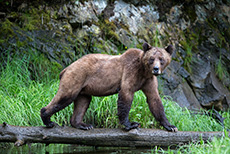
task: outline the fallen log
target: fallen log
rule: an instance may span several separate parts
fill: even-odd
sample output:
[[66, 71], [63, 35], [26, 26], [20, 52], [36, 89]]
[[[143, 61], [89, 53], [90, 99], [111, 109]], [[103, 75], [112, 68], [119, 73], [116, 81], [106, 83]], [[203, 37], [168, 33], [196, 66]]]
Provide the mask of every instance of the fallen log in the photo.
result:
[[131, 147], [142, 147], [163, 146], [170, 146], [184, 144], [191, 142], [196, 142], [201, 140], [201, 137], [204, 142], [210, 141], [215, 137], [220, 137], [224, 136], [224, 132], [187, 132], [183, 131], [173, 132], [168, 132], [164, 130], [154, 129], [134, 129], [127, 132], [121, 129], [94, 129], [87, 131], [76, 129], [71, 127], [63, 126], [65, 127], [57, 126], [53, 127], [55, 128], [37, 127], [29, 127], [15, 126], [4, 123], [0, 125], [0, 142], [14, 142], [16, 146], [20, 146], [26, 143], [44, 143], [48, 144], [52, 143], [73, 144], [85, 145], [92, 146], [98, 146]]

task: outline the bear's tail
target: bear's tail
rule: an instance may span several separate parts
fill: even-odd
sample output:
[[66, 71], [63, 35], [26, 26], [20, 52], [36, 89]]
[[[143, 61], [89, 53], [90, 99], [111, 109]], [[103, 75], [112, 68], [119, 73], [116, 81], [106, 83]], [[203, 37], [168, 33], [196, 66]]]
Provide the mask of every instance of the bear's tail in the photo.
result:
[[66, 70], [66, 67], [64, 70], [63, 69], [59, 75], [59, 76], [60, 81], [62, 77]]

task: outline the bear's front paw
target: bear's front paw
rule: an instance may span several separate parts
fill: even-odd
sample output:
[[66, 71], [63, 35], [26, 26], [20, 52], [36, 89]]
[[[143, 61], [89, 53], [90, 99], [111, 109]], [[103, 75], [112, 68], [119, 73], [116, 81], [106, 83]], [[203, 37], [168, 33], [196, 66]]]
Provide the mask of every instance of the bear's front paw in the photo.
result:
[[84, 130], [88, 130], [93, 129], [93, 126], [91, 124], [79, 123], [77, 124], [76, 125], [76, 126], [71, 125], [73, 126], [73, 127]]
[[55, 126], [59, 126], [57, 123], [53, 122], [48, 122], [50, 123], [46, 124], [46, 127], [49, 128], [53, 128]]
[[168, 131], [173, 132], [177, 132], [178, 130], [176, 126], [172, 125], [168, 125], [163, 127]]
[[132, 129], [135, 129], [141, 126], [140, 125], [138, 122], [133, 122], [131, 123], [129, 123], [131, 124], [127, 126], [126, 125], [125, 130], [128, 131]]
[[53, 128], [55, 124], [53, 123], [55, 122], [50, 122], [45, 124], [46, 126], [46, 128]]

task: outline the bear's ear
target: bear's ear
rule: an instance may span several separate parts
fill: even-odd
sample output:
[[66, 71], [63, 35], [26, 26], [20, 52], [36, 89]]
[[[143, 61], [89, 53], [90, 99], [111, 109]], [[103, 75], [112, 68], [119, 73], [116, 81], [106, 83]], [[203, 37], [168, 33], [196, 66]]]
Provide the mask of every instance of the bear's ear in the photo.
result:
[[143, 48], [144, 52], [145, 52], [151, 49], [152, 47], [152, 46], [145, 42], [142, 46], [143, 46]]
[[174, 49], [173, 45], [170, 45], [165, 49], [171, 56], [172, 54], [174, 50]]

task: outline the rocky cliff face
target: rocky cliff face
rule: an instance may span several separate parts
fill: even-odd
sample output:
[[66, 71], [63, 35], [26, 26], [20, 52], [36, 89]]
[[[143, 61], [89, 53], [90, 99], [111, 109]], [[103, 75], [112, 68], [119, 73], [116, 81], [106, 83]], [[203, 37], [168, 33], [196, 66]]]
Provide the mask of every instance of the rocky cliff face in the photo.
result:
[[229, 1], [221, 0], [175, 1], [138, 1], [134, 0], [130, 1], [123, 0], [115, 1], [98, 0], [98, 1], [63, 1], [58, 2], [50, 1], [37, 2], [36, 0], [31, 2], [23, 1], [12, 2], [3, 1], [0, 13], [1, 22], [0, 39], [1, 43], [0, 47], [3, 53], [10, 49], [14, 52], [25, 51], [29, 48], [32, 51], [36, 50], [42, 53], [51, 61], [57, 62], [64, 67], [83, 55], [89, 53], [99, 53], [117, 54], [130, 47], [142, 48], [141, 46], [145, 41], [155, 46], [165, 47], [169, 44], [173, 44], [176, 49], [172, 62], [169, 67], [159, 79], [161, 92], [172, 97], [179, 105], [190, 109], [203, 107], [207, 108], [226, 109], [230, 107], [230, 53], [229, 49], [230, 27], [230, 5]]

